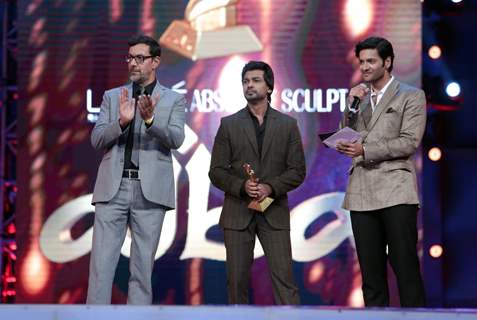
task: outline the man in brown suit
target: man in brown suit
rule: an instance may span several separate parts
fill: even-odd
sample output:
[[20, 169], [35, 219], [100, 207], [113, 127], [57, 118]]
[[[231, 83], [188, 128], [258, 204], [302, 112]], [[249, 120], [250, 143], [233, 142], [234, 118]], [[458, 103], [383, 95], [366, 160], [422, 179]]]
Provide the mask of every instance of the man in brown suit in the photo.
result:
[[423, 91], [400, 82], [391, 75], [394, 57], [393, 49], [390, 42], [383, 38], [373, 37], [356, 44], [355, 53], [360, 62], [360, 70], [365, 83], [350, 89], [349, 100], [358, 99], [362, 102], [359, 110], [350, 108], [344, 118], [344, 125], [348, 125], [360, 132], [363, 138], [355, 143], [341, 143], [337, 148], [341, 153], [352, 157], [352, 166], [343, 207], [351, 211], [351, 220], [363, 282], [362, 289], [366, 306], [389, 306], [389, 297], [387, 279], [387, 261], [388, 257], [397, 278], [401, 307], [423, 307], [426, 303], [416, 247], [417, 241], [417, 216], [419, 201], [415, 169], [412, 157], [420, 143], [425, 129], [426, 117], [426, 103]]
[[[226, 260], [228, 295], [230, 304], [248, 304], [249, 273], [252, 263], [256, 235], [258, 237], [267, 259], [273, 286], [276, 304], [299, 304], [299, 294], [293, 278], [290, 236], [290, 214], [288, 205], [287, 192], [297, 188], [304, 180], [306, 173], [304, 154], [301, 139], [296, 120], [273, 109], [269, 104], [274, 85], [273, 71], [265, 62], [251, 61], [244, 66], [242, 73], [243, 92], [248, 103], [246, 107], [231, 116], [222, 118], [214, 143], [209, 174], [212, 184], [226, 193], [219, 224], [223, 228], [226, 251]], [[261, 201], [267, 197], [275, 198], [272, 203], [263, 213], [248, 208], [249, 202], [253, 199]], [[243, 170], [244, 163], [249, 163], [255, 172], [258, 182], [253, 182]]]

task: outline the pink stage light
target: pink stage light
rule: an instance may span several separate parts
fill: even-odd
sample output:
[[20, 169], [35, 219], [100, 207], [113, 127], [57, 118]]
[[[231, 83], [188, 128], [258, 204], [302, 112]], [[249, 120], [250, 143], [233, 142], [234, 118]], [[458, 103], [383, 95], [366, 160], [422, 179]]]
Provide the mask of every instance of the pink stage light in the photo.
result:
[[33, 245], [26, 257], [21, 267], [20, 274], [21, 283], [27, 293], [31, 295], [36, 295], [40, 293], [45, 287], [50, 277], [50, 272], [48, 267], [48, 263], [43, 256], [40, 251], [38, 245]]
[[440, 58], [442, 54], [442, 52], [441, 48], [437, 45], [434, 45], [430, 47], [428, 51], [428, 54], [430, 58], [435, 60]]
[[151, 0], [144, 0], [143, 2], [141, 16], [141, 30], [143, 34], [150, 36], [152, 36], [154, 32], [156, 21], [156, 20], [153, 15], [154, 9], [154, 2]]
[[110, 0], [110, 5], [111, 9], [110, 14], [110, 19], [111, 23], [115, 23], [120, 19], [122, 15], [123, 9], [122, 1], [120, 0]]
[[428, 156], [431, 161], [435, 161], [436, 162], [440, 160], [442, 156], [442, 152], [440, 148], [436, 147], [434, 147], [430, 149], [428, 153]]
[[432, 245], [429, 250], [429, 255], [434, 258], [439, 258], [441, 257], [443, 253], [443, 249], [441, 245], [437, 244], [433, 245]]
[[368, 0], [349, 0], [345, 2], [343, 14], [344, 16], [344, 25], [347, 33], [350, 38], [354, 39], [363, 36], [368, 30], [372, 24], [373, 20], [374, 8], [373, 2]]
[[315, 262], [311, 268], [308, 275], [308, 282], [313, 283], [317, 283], [322, 277], [323, 276], [325, 267], [324, 264], [319, 261], [317, 262]]

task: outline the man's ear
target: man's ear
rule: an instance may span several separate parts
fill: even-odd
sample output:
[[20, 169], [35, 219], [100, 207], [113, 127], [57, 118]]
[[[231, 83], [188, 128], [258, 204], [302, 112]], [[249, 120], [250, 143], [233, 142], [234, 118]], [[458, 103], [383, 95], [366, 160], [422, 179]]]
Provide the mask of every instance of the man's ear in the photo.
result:
[[386, 70], [390, 70], [389, 69], [391, 65], [391, 57], [387, 57], [384, 62], [384, 66]]
[[160, 64], [161, 60], [159, 56], [155, 56], [157, 57], [153, 57], [154, 69], [158, 68]]

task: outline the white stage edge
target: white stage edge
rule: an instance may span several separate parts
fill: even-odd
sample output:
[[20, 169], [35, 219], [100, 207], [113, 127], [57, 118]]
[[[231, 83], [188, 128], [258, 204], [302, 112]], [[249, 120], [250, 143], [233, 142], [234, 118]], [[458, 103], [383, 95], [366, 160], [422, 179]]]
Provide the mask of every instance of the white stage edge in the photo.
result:
[[272, 320], [278, 319], [297, 320], [397, 320], [405, 319], [422, 320], [444, 320], [457, 319], [462, 320], [477, 319], [477, 309], [398, 309], [394, 308], [360, 309], [330, 307], [300, 306], [296, 307], [288, 306], [162, 306], [128, 306], [124, 305], [102, 306], [80, 305], [21, 305], [0, 305], [0, 320], [104, 320], [108, 319], [117, 320], [146, 319], [161, 320], [161, 319], [174, 320], [253, 320], [259, 319]]

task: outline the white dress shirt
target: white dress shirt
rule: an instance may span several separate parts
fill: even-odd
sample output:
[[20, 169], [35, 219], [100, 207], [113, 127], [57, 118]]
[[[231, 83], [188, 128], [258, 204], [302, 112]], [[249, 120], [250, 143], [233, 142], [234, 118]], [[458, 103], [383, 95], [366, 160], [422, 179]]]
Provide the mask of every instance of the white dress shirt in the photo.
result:
[[[395, 76], [391, 76], [391, 78], [381, 90], [379, 91], [375, 90], [371, 85], [371, 103], [372, 111], [374, 112], [376, 106], [379, 102], [387, 89], [393, 80]], [[372, 98], [376, 97], [376, 100]]]

